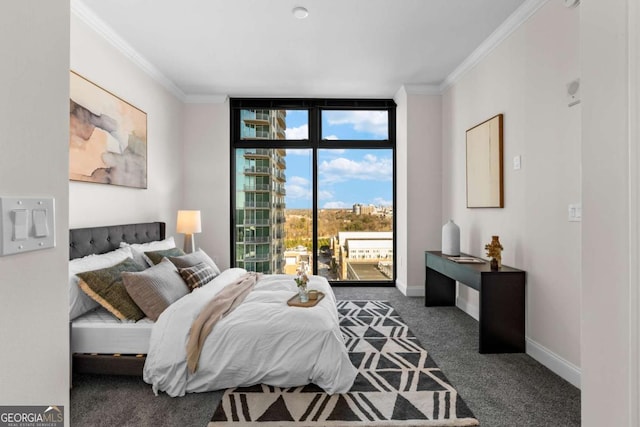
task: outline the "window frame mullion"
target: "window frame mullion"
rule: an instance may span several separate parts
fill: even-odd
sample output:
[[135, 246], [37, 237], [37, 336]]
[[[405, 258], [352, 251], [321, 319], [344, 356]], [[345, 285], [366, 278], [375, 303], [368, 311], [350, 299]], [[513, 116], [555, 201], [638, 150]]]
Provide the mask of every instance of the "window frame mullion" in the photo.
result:
[[[319, 185], [318, 162], [320, 149], [391, 149], [393, 160], [393, 187], [392, 192], [394, 213], [393, 218], [393, 279], [389, 281], [370, 282], [352, 281], [331, 282], [332, 286], [339, 285], [353, 285], [394, 286], [397, 275], [396, 251], [397, 229], [395, 209], [396, 205], [396, 103], [390, 99], [314, 99], [280, 98], [269, 99], [259, 98], [230, 98], [230, 137], [231, 141], [230, 168], [230, 212], [231, 223], [230, 228], [230, 259], [232, 267], [237, 265], [236, 240], [237, 219], [236, 168], [237, 149], [312, 149], [312, 227], [313, 273], [318, 274], [318, 225], [319, 217], [318, 195]], [[261, 140], [257, 139], [241, 140], [240, 128], [242, 119], [240, 110], [268, 110], [308, 110], [308, 140], [288, 140], [284, 139]], [[333, 110], [386, 110], [388, 114], [388, 139], [382, 140], [322, 140], [322, 112]]]

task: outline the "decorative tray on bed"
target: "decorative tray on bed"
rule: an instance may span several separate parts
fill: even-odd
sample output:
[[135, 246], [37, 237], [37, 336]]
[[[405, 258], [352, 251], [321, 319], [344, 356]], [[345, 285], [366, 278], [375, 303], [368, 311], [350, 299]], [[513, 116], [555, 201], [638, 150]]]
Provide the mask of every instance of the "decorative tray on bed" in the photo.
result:
[[303, 307], [311, 307], [315, 306], [318, 302], [324, 298], [325, 294], [319, 291], [317, 293], [317, 298], [313, 300], [311, 299], [310, 298], [308, 302], [302, 302], [301, 303], [299, 294], [294, 295], [294, 296], [287, 301], [288, 306]]

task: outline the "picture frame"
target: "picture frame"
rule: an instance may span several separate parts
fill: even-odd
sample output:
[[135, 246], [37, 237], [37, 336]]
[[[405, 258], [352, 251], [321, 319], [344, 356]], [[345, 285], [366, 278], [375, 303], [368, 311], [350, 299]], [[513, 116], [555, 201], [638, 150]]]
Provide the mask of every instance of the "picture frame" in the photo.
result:
[[466, 195], [468, 208], [504, 208], [503, 183], [503, 114], [498, 114], [466, 131]]
[[70, 70], [70, 129], [69, 152], [69, 180], [123, 186], [143, 189], [147, 189], [147, 114], [133, 105], [75, 72]]

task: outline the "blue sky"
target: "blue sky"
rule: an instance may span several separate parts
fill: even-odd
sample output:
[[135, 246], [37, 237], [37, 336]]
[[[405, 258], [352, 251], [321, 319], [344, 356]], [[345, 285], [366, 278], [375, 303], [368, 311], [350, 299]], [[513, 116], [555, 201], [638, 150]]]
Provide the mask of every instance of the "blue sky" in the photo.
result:
[[[350, 208], [356, 203], [392, 206], [392, 153], [391, 149], [321, 149], [319, 153], [319, 208]], [[375, 140], [387, 139], [387, 112], [369, 111], [332, 111], [324, 112], [322, 121], [323, 139], [331, 140], [346, 139]], [[287, 208], [312, 208], [312, 158], [310, 149], [288, 149], [286, 158], [287, 162], [286, 201]], [[287, 139], [308, 139], [307, 111], [287, 111]]]

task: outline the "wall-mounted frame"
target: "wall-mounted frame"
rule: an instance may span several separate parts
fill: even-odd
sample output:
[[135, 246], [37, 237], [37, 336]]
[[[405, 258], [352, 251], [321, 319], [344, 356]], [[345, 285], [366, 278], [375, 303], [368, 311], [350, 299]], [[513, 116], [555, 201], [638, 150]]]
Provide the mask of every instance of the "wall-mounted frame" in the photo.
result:
[[471, 128], [466, 131], [466, 173], [467, 207], [472, 208], [491, 207], [504, 208], [503, 187], [503, 115], [499, 114]]
[[117, 185], [138, 188], [147, 188], [147, 114], [129, 103], [72, 71], [70, 71], [70, 113], [69, 174], [70, 180]]

